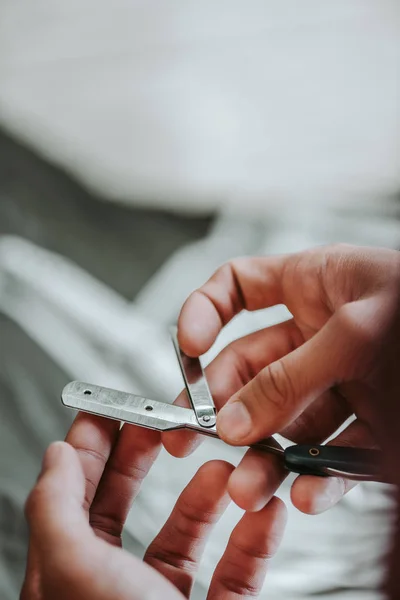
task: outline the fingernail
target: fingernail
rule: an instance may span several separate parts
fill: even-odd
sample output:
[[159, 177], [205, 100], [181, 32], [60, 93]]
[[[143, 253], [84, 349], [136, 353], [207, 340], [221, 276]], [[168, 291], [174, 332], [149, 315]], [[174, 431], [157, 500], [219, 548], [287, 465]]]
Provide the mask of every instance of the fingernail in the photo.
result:
[[245, 405], [239, 401], [235, 401], [224, 406], [224, 408], [219, 412], [217, 420], [217, 427], [223, 438], [232, 442], [237, 442], [248, 436], [251, 432], [252, 428], [252, 424], [251, 417]]
[[334, 506], [342, 497], [344, 493], [343, 484], [343, 480], [332, 478], [326, 482], [323, 491], [316, 495], [314, 499], [313, 509], [313, 513], [316, 514], [322, 513]]
[[63, 442], [55, 442], [50, 445], [45, 454], [43, 461], [43, 471], [50, 469], [57, 464], [60, 454], [62, 451]]

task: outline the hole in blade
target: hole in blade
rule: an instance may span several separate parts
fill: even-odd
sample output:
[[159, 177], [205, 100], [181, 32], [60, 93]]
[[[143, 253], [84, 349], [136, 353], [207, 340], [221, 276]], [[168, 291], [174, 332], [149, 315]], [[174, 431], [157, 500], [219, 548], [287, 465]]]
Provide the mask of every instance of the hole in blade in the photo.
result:
[[148, 404], [145, 408], [146, 411], [152, 411], [153, 409], [153, 407], [149, 405]]
[[90, 390], [85, 390], [84, 393], [86, 395], [91, 395], [92, 393], [92, 391]]

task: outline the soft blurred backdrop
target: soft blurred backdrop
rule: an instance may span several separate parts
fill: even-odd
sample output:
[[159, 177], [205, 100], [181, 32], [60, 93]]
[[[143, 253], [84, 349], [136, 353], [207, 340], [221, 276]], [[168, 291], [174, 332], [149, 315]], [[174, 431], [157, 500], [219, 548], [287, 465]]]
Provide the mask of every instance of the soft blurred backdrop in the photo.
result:
[[[245, 1], [106, 0], [0, 0], [0, 598], [16, 600], [24, 568], [27, 534], [23, 516], [24, 500], [38, 473], [42, 453], [51, 440], [63, 438], [73, 417], [58, 401], [63, 384], [75, 379], [112, 386], [171, 402], [182, 386], [166, 326], [176, 321], [183, 300], [223, 262], [234, 256], [292, 251], [318, 244], [342, 241], [397, 248], [400, 244], [400, 10], [397, 0], [249, 0]], [[262, 598], [299, 600], [309, 598], [377, 600], [390, 527], [390, 490], [380, 484], [361, 484], [327, 515], [308, 517], [292, 509], [285, 543], [271, 568]], [[126, 546], [139, 555], [161, 525], [181, 489], [201, 463], [215, 456], [238, 462], [242, 451], [209, 441], [192, 457], [179, 464], [165, 453], [152, 471], [132, 511], [126, 534]], [[232, 506], [212, 536], [199, 576], [194, 598], [203, 598], [214, 565], [240, 512]], [[284, 308], [279, 307], [236, 318], [204, 360], [208, 361], [228, 340], [288, 317]], [[281, 489], [281, 497], [288, 499], [289, 481]]]

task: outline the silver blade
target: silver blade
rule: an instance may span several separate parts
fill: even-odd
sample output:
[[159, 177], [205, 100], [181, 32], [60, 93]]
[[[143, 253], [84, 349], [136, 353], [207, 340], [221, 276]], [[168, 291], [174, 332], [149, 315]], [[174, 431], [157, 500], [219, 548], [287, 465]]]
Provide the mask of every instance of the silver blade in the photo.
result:
[[65, 406], [76, 409], [156, 430], [163, 431], [178, 429], [186, 427], [198, 429], [198, 425], [192, 410], [155, 401], [136, 395], [80, 382], [72, 382], [65, 387], [62, 393], [62, 401]]
[[[207, 428], [200, 425], [193, 410], [148, 399], [140, 396], [81, 382], [75, 382], [69, 384], [64, 388], [61, 398], [64, 405], [70, 408], [155, 430], [164, 431], [186, 428], [202, 434], [220, 439], [215, 426]], [[254, 449], [282, 456], [285, 451], [273, 437], [252, 445]]]
[[216, 422], [216, 411], [213, 399], [199, 358], [192, 358], [183, 353], [179, 345], [177, 337], [177, 327], [170, 327], [170, 332], [190, 401], [199, 423], [203, 427], [210, 428], [215, 426]]

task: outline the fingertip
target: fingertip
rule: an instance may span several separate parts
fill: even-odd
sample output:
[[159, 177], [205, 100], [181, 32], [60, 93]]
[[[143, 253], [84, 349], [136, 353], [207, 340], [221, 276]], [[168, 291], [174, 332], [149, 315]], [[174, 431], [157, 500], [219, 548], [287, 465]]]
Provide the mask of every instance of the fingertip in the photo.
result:
[[282, 464], [280, 457], [250, 449], [245, 455], [236, 469], [232, 474], [229, 481], [228, 490], [233, 501], [242, 509], [251, 512], [255, 512], [264, 508], [268, 503], [285, 478], [287, 473]]
[[317, 515], [322, 513], [331, 508], [339, 502], [345, 493], [345, 485], [343, 480], [339, 478], [321, 478], [305, 475], [298, 477], [293, 484], [291, 490], [291, 500], [293, 504], [299, 511], [309, 515]]
[[65, 442], [57, 441], [50, 444], [45, 453], [42, 464], [42, 470], [37, 485], [46, 490], [50, 496], [56, 495], [61, 497], [65, 488], [70, 493], [80, 498], [84, 493], [85, 481], [83, 471], [76, 450], [69, 444]]
[[42, 463], [42, 474], [47, 471], [62, 465], [67, 464], [72, 460], [72, 461], [76, 460], [76, 453], [72, 447], [68, 443], [60, 441], [52, 442], [45, 452]]
[[[167, 431], [161, 434], [162, 443], [166, 451], [175, 458], [184, 458], [194, 452], [201, 443], [202, 441], [201, 436], [187, 430], [177, 430], [173, 431]], [[177, 406], [188, 407], [189, 403], [187, 392], [183, 390], [176, 399], [173, 404]]]
[[266, 506], [261, 512], [264, 514], [264, 518], [269, 522], [269, 533], [271, 548], [270, 546], [271, 555], [275, 554], [282, 540], [288, 519], [288, 511], [285, 502], [276, 496], [273, 496]]
[[207, 498], [207, 503], [213, 502], [217, 498], [224, 499], [224, 505], [226, 506], [230, 500], [227, 489], [229, 478], [235, 467], [228, 462], [221, 460], [211, 460], [201, 465], [195, 476], [189, 484], [190, 493], [196, 494], [197, 501], [203, 496]]
[[178, 322], [178, 341], [183, 352], [189, 356], [196, 357], [200, 356], [209, 350], [216, 338], [222, 326], [221, 320], [214, 306], [207, 296], [196, 290], [184, 304]]
[[199, 334], [195, 325], [191, 324], [189, 328], [185, 325], [180, 325], [178, 329], [178, 340], [179, 346], [186, 355], [190, 357], [199, 357], [207, 351], [206, 343], [201, 337], [203, 333]]
[[215, 485], [220, 486], [222, 482], [225, 487], [228, 485], [229, 478], [234, 470], [234, 466], [230, 463], [226, 461], [217, 459], [206, 462], [199, 469], [196, 476], [203, 479], [207, 485], [214, 487]]
[[248, 441], [249, 436], [254, 435], [254, 430], [252, 418], [247, 408], [244, 403], [233, 397], [227, 403], [219, 412], [217, 418], [217, 430], [220, 437], [226, 442], [233, 445], [245, 445]]
[[182, 502], [181, 498], [185, 498], [185, 504], [199, 511], [199, 515], [203, 512], [215, 512], [215, 516], [220, 516], [230, 502], [229, 494], [227, 492], [227, 486], [230, 475], [234, 467], [230, 463], [220, 460], [213, 460], [201, 465], [194, 477], [187, 486], [178, 502]]
[[164, 448], [173, 457], [182, 459], [193, 453], [201, 443], [200, 436], [194, 435], [190, 432], [186, 431], [173, 431], [169, 432], [164, 432], [161, 437]]
[[269, 537], [270, 535], [270, 555], [273, 556], [277, 552], [282, 541], [288, 520], [288, 511], [286, 505], [283, 500], [275, 496], [274, 496], [263, 510], [269, 520], [270, 524]]
[[287, 507], [284, 501], [280, 498], [276, 496], [273, 496], [266, 506], [261, 511], [267, 513], [271, 521], [276, 524], [277, 530], [277, 537], [282, 537], [285, 528], [288, 520], [288, 512]]
[[240, 508], [248, 512], [257, 512], [264, 508], [268, 501], [270, 496], [267, 492], [267, 486], [264, 474], [250, 472], [245, 469], [238, 468], [233, 471], [230, 477], [228, 484], [228, 492], [233, 502]]
[[42, 473], [52, 468], [59, 463], [60, 455], [63, 451], [64, 443], [57, 441], [50, 444], [50, 445], [45, 452], [42, 463]]
[[85, 488], [83, 472], [76, 451], [68, 444], [64, 442], [55, 442], [49, 446], [44, 456], [42, 473], [38, 481], [28, 497], [25, 507], [26, 517], [33, 535], [43, 540], [43, 548], [49, 540], [65, 535], [73, 537], [80, 527], [86, 522], [81, 511]]
[[287, 520], [288, 516], [288, 512], [287, 507], [284, 501], [280, 498], [276, 496], [273, 496], [269, 502], [270, 510], [273, 511], [277, 512], [280, 516], [280, 517], [285, 519], [285, 521]]
[[275, 496], [273, 496], [265, 507], [261, 510], [257, 512], [246, 512], [236, 528], [233, 535], [238, 537], [241, 542], [242, 547], [250, 546], [252, 553], [257, 547], [260, 555], [267, 559], [272, 558], [276, 553], [282, 541], [287, 522], [288, 515], [286, 507], [283, 501]]

